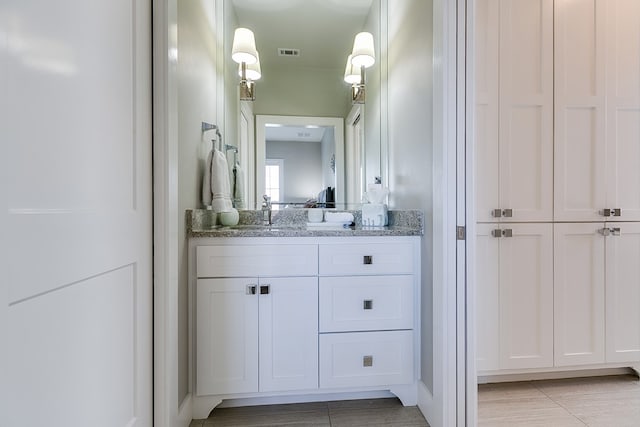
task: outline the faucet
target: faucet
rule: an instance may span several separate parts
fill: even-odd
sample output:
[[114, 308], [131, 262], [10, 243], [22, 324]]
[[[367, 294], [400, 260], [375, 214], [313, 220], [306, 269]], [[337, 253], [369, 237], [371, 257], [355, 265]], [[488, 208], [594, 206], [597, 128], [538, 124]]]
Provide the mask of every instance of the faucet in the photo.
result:
[[263, 222], [266, 225], [272, 225], [272, 208], [271, 199], [272, 198], [267, 195], [263, 195], [264, 200], [262, 204]]

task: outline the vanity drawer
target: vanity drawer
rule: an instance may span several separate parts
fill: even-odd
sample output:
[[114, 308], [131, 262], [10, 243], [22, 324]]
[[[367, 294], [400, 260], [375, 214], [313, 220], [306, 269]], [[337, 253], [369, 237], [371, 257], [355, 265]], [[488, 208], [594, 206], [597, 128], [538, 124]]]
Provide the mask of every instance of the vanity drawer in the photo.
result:
[[261, 276], [308, 276], [317, 275], [318, 270], [317, 261], [318, 252], [317, 245], [257, 245], [196, 246], [196, 269], [197, 277], [238, 277]]
[[389, 331], [385, 332], [368, 332], [325, 334], [320, 335], [320, 388], [371, 386], [402, 384], [412, 383], [414, 363], [412, 339], [413, 335], [412, 331]]
[[320, 332], [339, 332], [408, 329], [412, 329], [414, 320], [413, 276], [409, 275], [399, 276], [388, 276], [323, 277], [319, 281]]
[[375, 274], [409, 274], [414, 272], [414, 246], [409, 242], [389, 243], [361, 244], [324, 244], [319, 246], [319, 271], [321, 275]]

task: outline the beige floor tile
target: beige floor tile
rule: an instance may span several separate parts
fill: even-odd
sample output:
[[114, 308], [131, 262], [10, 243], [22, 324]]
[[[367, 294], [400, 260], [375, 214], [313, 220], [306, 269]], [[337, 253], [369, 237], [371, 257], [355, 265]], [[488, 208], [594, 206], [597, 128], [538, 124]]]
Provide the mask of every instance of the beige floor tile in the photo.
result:
[[478, 390], [478, 398], [479, 402], [488, 401], [510, 399], [518, 399], [541, 398], [547, 397], [543, 393], [530, 382], [516, 382], [512, 383], [506, 383], [484, 384], [479, 385]]
[[192, 420], [189, 426], [190, 427], [202, 427], [204, 420]]
[[403, 407], [401, 408], [381, 408], [359, 409], [344, 409], [330, 412], [331, 424], [332, 427], [348, 427], [371, 426], [380, 426], [427, 427], [429, 426], [417, 407]]
[[556, 398], [577, 395], [605, 393], [612, 391], [621, 391], [625, 390], [629, 391], [640, 390], [640, 383], [637, 377], [629, 375], [622, 375], [618, 376], [607, 376], [601, 377], [581, 378], [558, 380], [539, 381], [532, 383], [541, 391], [553, 399]]

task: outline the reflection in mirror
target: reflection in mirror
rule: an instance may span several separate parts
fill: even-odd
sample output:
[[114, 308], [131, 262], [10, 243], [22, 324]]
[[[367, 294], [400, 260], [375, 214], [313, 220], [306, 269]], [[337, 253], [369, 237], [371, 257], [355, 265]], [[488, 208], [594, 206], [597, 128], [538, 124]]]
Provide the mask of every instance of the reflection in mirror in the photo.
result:
[[343, 118], [284, 116], [275, 116], [257, 115], [256, 120], [256, 172], [258, 194], [266, 194], [270, 196], [274, 207], [335, 207], [344, 205], [344, 161]]
[[[241, 154], [241, 159], [249, 159], [246, 184], [248, 208], [253, 209], [260, 206], [264, 181], [266, 145], [261, 149], [258, 135], [262, 128], [256, 124], [255, 135], [255, 149], [250, 135], [242, 134], [237, 128], [246, 132], [247, 120], [246, 114], [239, 118], [237, 65], [230, 60], [233, 30], [240, 26], [249, 28], [254, 32], [261, 63], [262, 77], [256, 84], [256, 99], [252, 103], [252, 114], [274, 116], [341, 118], [343, 150], [336, 148], [336, 199], [337, 207], [357, 208], [361, 200], [362, 188], [386, 171], [381, 148], [384, 144], [386, 124], [382, 123], [381, 117], [385, 117], [381, 78], [384, 73], [384, 57], [380, 54], [381, 42], [381, 0], [223, 0], [225, 61], [224, 86], [225, 98], [224, 104], [225, 124], [228, 134], [242, 139], [241, 145], [247, 145], [250, 152]], [[373, 34], [377, 61], [366, 73], [367, 94], [365, 106], [352, 105], [350, 85], [344, 83], [345, 62], [352, 49], [355, 35], [363, 30]], [[299, 203], [303, 199], [316, 198], [323, 187], [312, 191], [308, 189], [295, 194], [290, 193], [302, 179], [290, 184], [284, 175], [285, 202]], [[295, 51], [295, 55], [280, 55], [281, 49]], [[315, 186], [328, 183], [328, 175], [323, 182], [316, 181]]]

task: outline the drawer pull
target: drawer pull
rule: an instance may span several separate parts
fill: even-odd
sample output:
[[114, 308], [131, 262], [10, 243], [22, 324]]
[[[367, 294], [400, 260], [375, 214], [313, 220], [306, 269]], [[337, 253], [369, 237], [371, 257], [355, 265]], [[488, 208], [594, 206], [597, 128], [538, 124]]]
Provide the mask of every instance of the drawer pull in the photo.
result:
[[366, 310], [371, 310], [373, 307], [373, 301], [371, 300], [364, 300], [363, 303], [363, 309]]
[[363, 356], [363, 367], [372, 367], [373, 365], [373, 356], [369, 355], [367, 356]]
[[270, 292], [270, 285], [266, 284], [268, 285], [261, 285], [260, 288], [260, 294], [262, 295], [269, 294]]
[[365, 265], [369, 265], [373, 264], [373, 257], [370, 255], [365, 255], [363, 258], [363, 262]]
[[251, 284], [246, 286], [246, 294], [249, 295], [256, 295], [257, 285]]

